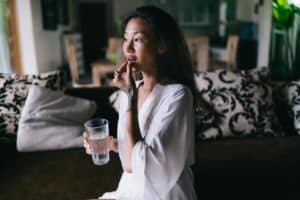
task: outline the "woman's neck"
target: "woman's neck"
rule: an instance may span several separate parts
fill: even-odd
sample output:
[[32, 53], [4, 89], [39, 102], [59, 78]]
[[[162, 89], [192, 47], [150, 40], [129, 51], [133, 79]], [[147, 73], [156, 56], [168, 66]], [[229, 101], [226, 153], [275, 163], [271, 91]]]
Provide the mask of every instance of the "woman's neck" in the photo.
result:
[[143, 86], [142, 84], [143, 90], [148, 91], [152, 91], [152, 90], [158, 82], [158, 80], [154, 75], [146, 74], [148, 73], [143, 73]]

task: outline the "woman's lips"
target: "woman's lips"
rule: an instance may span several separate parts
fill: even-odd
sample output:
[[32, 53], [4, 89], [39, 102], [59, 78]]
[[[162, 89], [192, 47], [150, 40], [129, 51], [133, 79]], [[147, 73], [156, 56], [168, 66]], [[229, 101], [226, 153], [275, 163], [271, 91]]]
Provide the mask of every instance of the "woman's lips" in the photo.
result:
[[130, 62], [134, 62], [138, 59], [134, 56], [130, 56], [132, 57], [127, 57], [127, 61]]

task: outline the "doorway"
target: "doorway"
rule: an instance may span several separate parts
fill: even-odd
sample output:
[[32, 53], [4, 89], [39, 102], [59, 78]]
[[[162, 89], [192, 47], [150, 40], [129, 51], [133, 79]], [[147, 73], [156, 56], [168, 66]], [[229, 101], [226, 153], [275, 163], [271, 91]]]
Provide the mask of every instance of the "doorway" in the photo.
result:
[[89, 73], [91, 72], [90, 64], [100, 58], [105, 58], [105, 50], [107, 43], [109, 32], [109, 25], [108, 27], [109, 19], [109, 15], [112, 12], [108, 12], [110, 8], [107, 2], [90, 1], [88, 2], [79, 2], [79, 22], [80, 32], [82, 33], [83, 51], [85, 71]]

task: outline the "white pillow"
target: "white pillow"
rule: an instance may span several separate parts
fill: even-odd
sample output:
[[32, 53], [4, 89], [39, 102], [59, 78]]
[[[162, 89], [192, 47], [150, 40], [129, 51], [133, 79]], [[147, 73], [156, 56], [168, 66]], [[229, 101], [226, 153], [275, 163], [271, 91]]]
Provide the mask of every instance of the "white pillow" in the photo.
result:
[[32, 86], [29, 91], [29, 93], [22, 112], [17, 135], [17, 150], [25, 152], [29, 151], [50, 150], [63, 149], [75, 147], [82, 147], [82, 138], [81, 134], [84, 130], [83, 125], [85, 121], [92, 117], [96, 110], [96, 106], [95, 102], [88, 100], [65, 95], [66, 94], [37, 86]]

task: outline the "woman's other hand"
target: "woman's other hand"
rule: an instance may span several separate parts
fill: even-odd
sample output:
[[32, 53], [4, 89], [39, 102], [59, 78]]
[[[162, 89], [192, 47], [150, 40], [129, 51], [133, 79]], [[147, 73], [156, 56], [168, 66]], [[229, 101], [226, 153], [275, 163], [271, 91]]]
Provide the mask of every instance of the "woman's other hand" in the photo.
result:
[[89, 140], [88, 135], [85, 131], [83, 134], [83, 144], [87, 154], [90, 154], [88, 155], [92, 154], [91, 145]]
[[111, 136], [107, 137], [107, 143], [110, 151], [115, 151], [113, 152], [118, 153], [118, 143], [117, 139]]
[[[94, 153], [103, 153], [100, 151], [104, 151], [102, 150], [104, 149], [99, 146], [104, 144], [102, 142], [97, 145], [97, 141], [93, 141], [94, 148], [92, 149], [91, 141], [90, 141], [87, 133], [85, 131], [83, 134], [83, 141], [84, 147], [86, 151], [86, 153], [90, 155]], [[117, 139], [111, 136], [108, 136], [106, 139], [106, 143], [108, 147], [109, 151], [113, 151], [117, 153], [118, 153], [118, 144]]]

